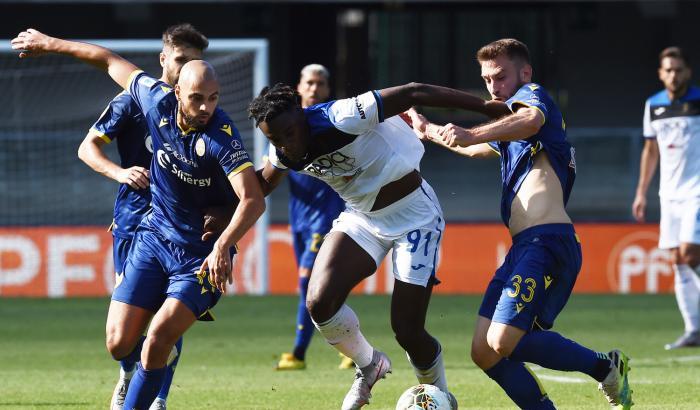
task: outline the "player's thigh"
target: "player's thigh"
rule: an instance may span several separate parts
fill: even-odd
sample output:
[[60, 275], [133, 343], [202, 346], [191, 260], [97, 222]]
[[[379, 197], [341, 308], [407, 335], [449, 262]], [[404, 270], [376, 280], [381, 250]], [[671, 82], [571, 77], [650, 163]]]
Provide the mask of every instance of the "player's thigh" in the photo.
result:
[[108, 349], [116, 358], [120, 358], [129, 354], [140, 338], [154, 314], [152, 311], [143, 308], [112, 300], [109, 307], [106, 324], [106, 344]]
[[681, 226], [683, 213], [683, 209], [679, 201], [661, 200], [660, 207], [659, 238], [658, 248], [663, 249], [679, 248], [681, 241], [680, 237], [681, 233]]
[[147, 369], [159, 368], [165, 365], [172, 348], [180, 337], [188, 330], [197, 319], [191, 309], [180, 300], [172, 298], [167, 298], [152, 320], [148, 330], [147, 338], [144, 344], [144, 349], [142, 353], [142, 360], [143, 366]]
[[165, 299], [164, 294], [167, 284], [167, 276], [159, 260], [158, 255], [163, 252], [163, 246], [152, 232], [146, 231], [138, 231], [135, 237], [125, 264], [123, 273], [117, 280], [112, 296], [112, 300], [135, 306], [155, 312], [159, 309]]
[[307, 305], [313, 318], [318, 322], [329, 319], [342, 305], [352, 289], [364, 279], [375, 272], [377, 264], [374, 258], [355, 239], [344, 232], [338, 231], [332, 231], [327, 236], [320, 250], [313, 267], [307, 294]]
[[680, 245], [680, 257], [682, 261], [694, 267], [700, 264], [700, 200], [694, 200], [690, 201], [684, 201], [681, 228], [679, 235]]
[[[545, 254], [550, 256], [549, 270], [544, 270], [544, 290], [541, 294], [542, 298], [540, 307], [534, 322], [534, 327], [541, 329], [550, 329], [554, 324], [555, 320], [567, 304], [572, 292], [582, 265], [582, 258], [581, 245], [576, 235], [555, 235], [551, 242], [547, 244], [549, 252]], [[546, 261], [545, 255], [542, 260]]]

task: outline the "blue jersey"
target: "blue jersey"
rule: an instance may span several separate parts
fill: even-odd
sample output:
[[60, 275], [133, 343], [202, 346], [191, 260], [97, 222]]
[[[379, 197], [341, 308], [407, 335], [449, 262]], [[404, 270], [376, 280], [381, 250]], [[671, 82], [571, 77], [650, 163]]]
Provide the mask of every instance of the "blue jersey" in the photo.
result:
[[140, 71], [135, 71], [129, 81], [129, 91], [144, 114], [153, 142], [154, 155], [151, 166], [152, 211], [143, 221], [141, 226], [157, 231], [169, 240], [191, 252], [205, 254], [211, 251], [215, 238], [202, 243], [204, 209], [214, 206], [234, 205], [235, 196], [227, 178], [253, 165], [243, 146], [239, 133], [226, 113], [217, 107], [204, 130], [181, 130], [177, 123], [178, 102], [172, 88]]
[[501, 214], [502, 219], [507, 227], [510, 218], [512, 202], [526, 177], [532, 168], [535, 155], [540, 151], [544, 150], [561, 184], [563, 192], [564, 204], [567, 204], [573, 185], [576, 172], [574, 149], [567, 140], [564, 120], [560, 111], [546, 91], [536, 83], [529, 83], [522, 86], [506, 103], [513, 112], [520, 106], [536, 108], [544, 115], [544, 122], [539, 131], [531, 137], [523, 140], [489, 142], [490, 146], [498, 151], [501, 157], [502, 187]]
[[[138, 166], [148, 169], [152, 158], [152, 145], [145, 119], [137, 104], [128, 93], [122, 92], [114, 98], [91, 129], [95, 133], [108, 143], [116, 139], [120, 160], [121, 168], [127, 168]], [[127, 239], [133, 237], [135, 231], [141, 220], [150, 208], [151, 194], [149, 189], [133, 189], [127, 184], [120, 184], [114, 207], [114, 214], [113, 234], [118, 237]]]
[[344, 202], [336, 192], [324, 182], [316, 178], [290, 170], [288, 179], [290, 188], [289, 211], [289, 220], [293, 232], [299, 232], [309, 229], [315, 229], [319, 233], [325, 233], [331, 226], [332, 221], [342, 212], [345, 206]]

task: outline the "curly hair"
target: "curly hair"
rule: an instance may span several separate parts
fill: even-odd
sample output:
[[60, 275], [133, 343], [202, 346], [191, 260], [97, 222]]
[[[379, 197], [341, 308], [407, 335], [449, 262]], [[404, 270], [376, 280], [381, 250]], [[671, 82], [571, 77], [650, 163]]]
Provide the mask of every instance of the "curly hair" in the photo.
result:
[[301, 107], [301, 97], [295, 89], [283, 83], [278, 83], [271, 87], [267, 86], [263, 88], [259, 95], [249, 104], [248, 110], [250, 118], [255, 120], [256, 128], [262, 121], [270, 121], [280, 114], [296, 107]]

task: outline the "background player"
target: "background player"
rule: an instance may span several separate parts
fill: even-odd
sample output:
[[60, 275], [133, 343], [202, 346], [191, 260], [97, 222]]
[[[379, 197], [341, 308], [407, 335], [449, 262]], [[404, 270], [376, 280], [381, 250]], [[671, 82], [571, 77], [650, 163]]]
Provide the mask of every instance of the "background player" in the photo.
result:
[[[315, 329], [306, 306], [306, 295], [311, 270], [324, 237], [330, 230], [333, 222], [344, 208], [345, 204], [335, 191], [324, 182], [316, 178], [293, 171], [289, 171], [288, 176], [290, 194], [289, 203], [289, 215], [295, 255], [298, 266], [299, 282], [299, 303], [297, 307], [296, 336], [292, 352], [282, 354], [276, 368], [280, 370], [296, 370], [306, 368], [305, 355]], [[319, 64], [309, 64], [301, 70], [297, 91], [301, 97], [301, 107], [306, 108], [326, 101], [330, 95], [329, 72], [325, 67]], [[353, 367], [352, 360], [344, 356], [339, 367], [343, 369]]]
[[[108, 348], [114, 357], [124, 357], [133, 351], [142, 332], [152, 318], [141, 355], [141, 361], [129, 387], [124, 406], [128, 409], [145, 409], [153, 402], [165, 376], [167, 359], [175, 343], [197, 318], [206, 315], [216, 303], [224, 290], [226, 281], [232, 280], [231, 255], [235, 244], [253, 224], [265, 209], [264, 200], [251, 163], [237, 132], [227, 115], [217, 107], [219, 90], [218, 81], [211, 65], [201, 60], [191, 61], [183, 66], [175, 89], [143, 73], [135, 66], [107, 49], [98, 46], [48, 37], [30, 28], [11, 41], [13, 48], [20, 51], [20, 57], [49, 52], [72, 56], [106, 71], [119, 85], [128, 90], [145, 116], [156, 154], [151, 167], [152, 211], [142, 220], [131, 248], [122, 279], [116, 286], [110, 306], [108, 322], [115, 316], [129, 321], [111, 320], [124, 325], [116, 332], [118, 339], [108, 341]], [[203, 241], [203, 208], [233, 202], [233, 191], [241, 200], [228, 226], [216, 240]], [[229, 179], [229, 195], [223, 195], [221, 183]]]
[[581, 266], [581, 250], [579, 241], [565, 207], [575, 179], [575, 152], [566, 139], [565, 125], [558, 107], [542, 87], [531, 82], [532, 72], [528, 49], [522, 42], [512, 39], [502, 39], [482, 47], [477, 54], [482, 76], [494, 101], [504, 102], [512, 113], [492, 122], [468, 130], [449, 124], [441, 128], [429, 123], [414, 111], [410, 112], [413, 125], [431, 139], [465, 156], [478, 157], [500, 154], [503, 188], [501, 215], [513, 238], [513, 243], [502, 266], [497, 270], [484, 295], [473, 337], [471, 353], [473, 361], [501, 386], [513, 401], [522, 409], [555, 409], [534, 375], [522, 362], [528, 362], [556, 370], [584, 372], [594, 378], [612, 406], [631, 407], [631, 392], [627, 384], [628, 359], [616, 349], [607, 354], [592, 351], [549, 330], [568, 299]]
[[302, 109], [299, 95], [290, 87], [280, 84], [266, 88], [250, 104], [250, 115], [272, 144], [269, 160], [260, 174], [264, 192], [268, 193], [278, 184], [288, 168], [322, 179], [341, 195], [347, 206], [324, 241], [314, 266], [309, 285], [307, 306], [316, 326], [329, 343], [356, 363], [356, 378], [342, 405], [343, 410], [358, 409], [368, 403], [372, 386], [392, 368], [388, 357], [371, 346], [360, 331], [358, 318], [345, 301], [351, 290], [366, 277], [372, 275], [389, 250], [393, 249], [393, 270], [395, 279], [392, 297], [391, 322], [397, 341], [407, 352], [419, 381], [436, 385], [444, 391], [448, 391], [440, 344], [425, 329], [425, 318], [435, 276], [435, 267], [444, 221], [439, 203], [432, 189], [417, 170], [424, 151], [402, 118], [395, 116], [415, 104], [465, 108], [488, 112], [490, 105], [471, 95], [446, 88], [414, 83], [407, 85], [369, 92], [353, 98], [334, 101]]
[[661, 211], [659, 249], [670, 249], [675, 275], [675, 294], [685, 327], [685, 333], [674, 342], [666, 345], [666, 350], [683, 347], [700, 346], [700, 266], [700, 88], [690, 86], [691, 70], [682, 50], [677, 47], [668, 47], [660, 53], [658, 75], [665, 88], [648, 99], [645, 104], [643, 131], [645, 143], [640, 160], [640, 173], [632, 211], [636, 221], [644, 221], [648, 188], [660, 160], [660, 187], [659, 191]]
[[[128, 92], [124, 91], [113, 99], [97, 121], [91, 128], [78, 150], [78, 157], [95, 171], [120, 183], [119, 189], [114, 207], [114, 219], [111, 229], [113, 237], [113, 259], [118, 282], [123, 273], [128, 251], [131, 245], [136, 229], [144, 215], [150, 210], [151, 196], [149, 185], [149, 170], [153, 148], [145, 118], [137, 104]], [[196, 59], [201, 59], [203, 52], [208, 46], [208, 39], [190, 24], [179, 24], [167, 28], [162, 35], [163, 47], [160, 57], [160, 63], [163, 69], [160, 80], [170, 85], [176, 84], [182, 67], [186, 62]], [[111, 403], [112, 410], [121, 410], [131, 378], [140, 355], [140, 349], [136, 349], [133, 354], [120, 360], [120, 377], [115, 388]], [[164, 409], [175, 369], [182, 351], [182, 338], [176, 344], [162, 387], [150, 409]], [[121, 164], [113, 163], [103, 152], [103, 146], [116, 140]]]

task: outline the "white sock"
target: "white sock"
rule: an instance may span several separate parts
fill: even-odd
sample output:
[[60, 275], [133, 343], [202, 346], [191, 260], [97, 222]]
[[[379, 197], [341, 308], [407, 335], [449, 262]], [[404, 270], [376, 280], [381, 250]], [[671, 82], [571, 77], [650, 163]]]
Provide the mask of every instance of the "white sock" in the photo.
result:
[[414, 370], [414, 372], [420, 384], [429, 384], [434, 385], [444, 392], [449, 392], [447, 385], [447, 381], [441, 348], [440, 346], [437, 356], [428, 369], [421, 369], [415, 366], [408, 353], [406, 355]]
[[674, 265], [675, 277], [675, 293], [680, 312], [683, 318], [686, 332], [692, 332], [700, 330], [700, 281], [691, 267], [685, 264]]
[[374, 349], [367, 341], [360, 330], [359, 320], [353, 310], [344, 304], [332, 318], [323, 323], [314, 323], [317, 328], [327, 341], [340, 352], [352, 359], [359, 368], [369, 365], [372, 360]]

